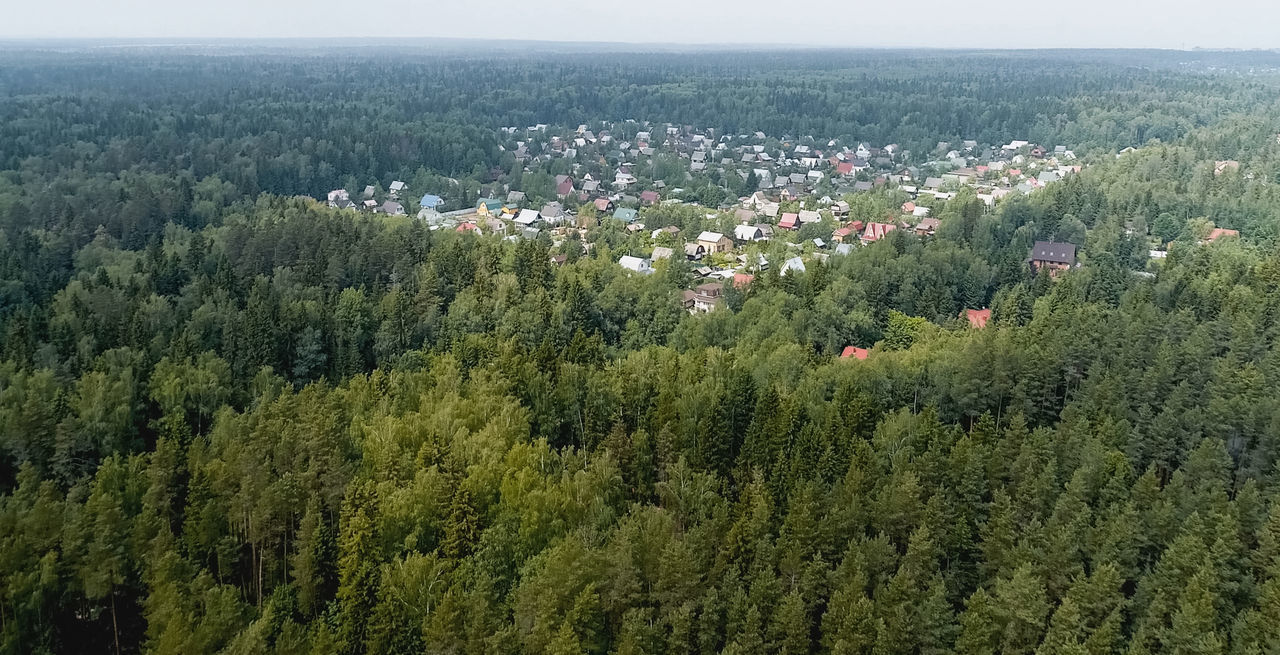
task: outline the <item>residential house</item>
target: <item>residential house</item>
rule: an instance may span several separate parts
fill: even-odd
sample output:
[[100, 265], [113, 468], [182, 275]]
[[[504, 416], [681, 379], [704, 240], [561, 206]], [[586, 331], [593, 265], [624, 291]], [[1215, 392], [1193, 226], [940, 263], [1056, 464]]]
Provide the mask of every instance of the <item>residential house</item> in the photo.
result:
[[755, 212], [750, 209], [744, 208], [737, 208], [734, 212], [735, 219], [742, 223], [746, 223], [753, 222], [756, 216]]
[[696, 294], [693, 290], [684, 290], [682, 293], [682, 308], [691, 313], [695, 312]]
[[774, 226], [767, 224], [756, 224], [755, 227], [760, 230], [762, 239], [766, 240], [772, 238], [774, 234]]
[[935, 234], [940, 222], [937, 218], [923, 218], [920, 222], [916, 224], [915, 229], [917, 236], [931, 236]]
[[985, 328], [991, 316], [991, 311], [988, 307], [980, 310], [968, 309], [965, 312], [970, 327], [978, 329]]
[[861, 236], [861, 240], [864, 245], [876, 242], [882, 239], [897, 228], [895, 224], [873, 222], [867, 224]]
[[506, 205], [518, 205], [526, 201], [526, 194], [522, 191], [512, 191], [507, 194]]
[[407, 189], [406, 183], [397, 180], [392, 182], [389, 187], [389, 191], [392, 198], [398, 198], [400, 193]]
[[821, 221], [821, 216], [819, 212], [814, 210], [801, 210], [798, 214], [798, 220], [800, 224], [809, 224], [819, 222]]
[[848, 346], [843, 349], [841, 356], [842, 359], [849, 359], [866, 360], [869, 356], [869, 350], [863, 348], [859, 348], [851, 346]]
[[424, 194], [420, 200], [419, 204], [421, 208], [438, 210], [443, 203], [442, 197], [431, 194]]
[[593, 204], [598, 213], [610, 213], [614, 208], [614, 204], [610, 199], [602, 197], [594, 200]]
[[574, 186], [572, 180], [567, 180], [556, 184], [556, 192], [557, 196], [563, 198], [568, 196], [574, 192]]
[[392, 200], [386, 200], [377, 210], [378, 212], [390, 215], [406, 215], [406, 211], [401, 204]]
[[653, 249], [651, 256], [651, 260], [655, 262], [660, 260], [669, 259], [673, 256], [674, 252], [673, 248], [662, 246], [658, 246]]
[[1056, 277], [1064, 271], [1076, 266], [1076, 245], [1068, 243], [1059, 243], [1047, 241], [1036, 241], [1029, 255], [1028, 261], [1036, 271], [1049, 270], [1051, 275]]
[[733, 286], [738, 289], [744, 290], [750, 287], [754, 280], [755, 276], [751, 274], [743, 273], [735, 273], [732, 280]]
[[501, 212], [503, 208], [503, 204], [500, 200], [493, 198], [486, 198], [478, 200], [476, 210], [479, 215], [487, 217], [490, 216], [498, 216]]
[[793, 230], [798, 228], [798, 221], [799, 217], [797, 213], [787, 212], [789, 213], [783, 213], [779, 222], [778, 226], [783, 229]]
[[743, 207], [760, 209], [765, 204], [769, 202], [767, 196], [761, 191], [755, 191], [742, 202]]
[[655, 204], [660, 200], [660, 196], [657, 191], [647, 190], [640, 193], [640, 200], [643, 205], [650, 206]]
[[635, 221], [638, 215], [637, 209], [627, 208], [617, 208], [613, 214], [613, 218], [620, 220], [626, 223], [630, 223]]
[[649, 261], [641, 258], [627, 255], [623, 256], [619, 259], [619, 265], [625, 269], [634, 272], [642, 274], [648, 274], [653, 272]]
[[685, 243], [683, 247], [686, 258], [690, 261], [695, 261], [700, 260], [706, 255], [706, 247], [699, 243], [695, 242]]
[[327, 200], [328, 207], [343, 209], [349, 208], [354, 205], [350, 200], [348, 192], [344, 189], [336, 189], [328, 193]]
[[522, 209], [514, 220], [514, 222], [524, 227], [532, 226], [540, 220], [540, 216], [537, 210], [526, 208], [527, 209]]
[[703, 231], [697, 238], [697, 243], [705, 248], [709, 254], [727, 252], [733, 248], [733, 240], [723, 234], [707, 231]]
[[712, 311], [722, 304], [723, 282], [713, 282], [700, 285], [694, 289], [694, 309], [699, 312], [708, 312]]
[[1240, 167], [1240, 162], [1233, 160], [1215, 161], [1214, 175], [1220, 175], [1228, 171], [1238, 171]]
[[1239, 237], [1239, 231], [1230, 229], [1218, 228], [1213, 228], [1207, 236], [1205, 240], [1206, 243], [1211, 243], [1225, 237]]
[[376, 189], [374, 185], [367, 185], [363, 191], [363, 198], [367, 199], [371, 199], [375, 194]]
[[779, 273], [784, 276], [792, 272], [803, 273], [807, 270], [801, 257], [797, 256], [786, 260]]
[[565, 216], [565, 212], [563, 206], [558, 202], [552, 202], [544, 205], [539, 212], [543, 219], [551, 223], [557, 223], [563, 220]]
[[741, 242], [748, 242], [763, 240], [763, 235], [759, 229], [753, 225], [737, 225], [734, 230], [734, 238]]

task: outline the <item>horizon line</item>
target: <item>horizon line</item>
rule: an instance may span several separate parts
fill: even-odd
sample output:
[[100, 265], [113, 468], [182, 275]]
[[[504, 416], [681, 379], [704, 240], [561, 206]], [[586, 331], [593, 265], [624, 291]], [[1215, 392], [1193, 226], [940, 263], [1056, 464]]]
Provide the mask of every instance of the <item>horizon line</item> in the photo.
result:
[[753, 51], [794, 50], [884, 51], [987, 52], [1017, 52], [1076, 51], [1257, 53], [1280, 53], [1280, 47], [1185, 46], [1181, 47], [1157, 46], [1140, 47], [1099, 45], [1089, 46], [1062, 45], [1037, 47], [969, 46], [935, 46], [915, 44], [885, 44], [852, 46], [840, 44], [775, 42], [685, 41], [560, 40], [556, 39], [452, 36], [448, 37], [422, 36], [321, 36], [299, 35], [263, 36], [57, 36], [50, 35], [24, 36], [0, 35], [0, 45], [29, 45], [41, 43], [66, 45], [102, 43], [139, 46], [167, 46], [171, 47], [253, 43], [260, 44], [299, 44], [307, 42], [338, 42], [361, 46], [429, 45], [442, 42], [459, 44], [480, 42], [508, 46], [527, 44], [540, 46], [639, 47]]

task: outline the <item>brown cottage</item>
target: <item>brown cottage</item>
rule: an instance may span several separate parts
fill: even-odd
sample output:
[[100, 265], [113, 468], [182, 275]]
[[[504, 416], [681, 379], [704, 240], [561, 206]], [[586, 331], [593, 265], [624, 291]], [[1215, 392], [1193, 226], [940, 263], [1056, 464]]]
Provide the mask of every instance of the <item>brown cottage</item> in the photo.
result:
[[1062, 271], [1068, 270], [1076, 266], [1076, 248], [1075, 244], [1038, 241], [1033, 246], [1028, 261], [1034, 270], [1039, 271], [1045, 269], [1049, 270], [1051, 275], [1055, 277], [1060, 275]]

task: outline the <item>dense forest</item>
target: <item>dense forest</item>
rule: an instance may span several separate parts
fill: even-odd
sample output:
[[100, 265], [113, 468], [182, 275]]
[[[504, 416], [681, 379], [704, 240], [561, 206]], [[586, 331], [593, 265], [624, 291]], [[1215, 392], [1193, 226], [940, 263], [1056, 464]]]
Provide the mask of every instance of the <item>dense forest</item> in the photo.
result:
[[[1187, 53], [868, 53], [464, 55], [339, 52], [320, 56], [38, 52], [0, 51], [0, 651], [7, 653], [366, 653], [691, 654], [804, 653], [1262, 654], [1280, 651], [1280, 250], [1280, 80], [1251, 55], [1214, 55], [1214, 66], [1180, 66]], [[1072, 142], [1091, 164], [1078, 176], [989, 210], [965, 192], [937, 208], [938, 234], [923, 240], [905, 230], [794, 275], [764, 270], [747, 289], [726, 288], [726, 309], [692, 317], [679, 303], [693, 276], [686, 262], [662, 262], [653, 276], [630, 276], [614, 262], [631, 238], [619, 228], [591, 234], [592, 246], [431, 231], [415, 218], [336, 211], [308, 198], [353, 181], [451, 177], [480, 186], [513, 168], [503, 126], [633, 119], [895, 142], [922, 153], [947, 140]], [[1025, 266], [1030, 244], [1050, 237], [1079, 243], [1084, 266], [1055, 280]], [[659, 206], [642, 212], [650, 226], [705, 227], [704, 211]], [[887, 188], [852, 199], [855, 214], [900, 203]], [[1241, 230], [1242, 239], [1200, 243], [1209, 224]], [[990, 326], [971, 330], [962, 311], [990, 306]], [[850, 344], [873, 349], [866, 362], [837, 357]], [[1169, 243], [1167, 259], [1148, 261], [1151, 241]], [[1231, 158], [1240, 169], [1215, 175], [1214, 161]]]

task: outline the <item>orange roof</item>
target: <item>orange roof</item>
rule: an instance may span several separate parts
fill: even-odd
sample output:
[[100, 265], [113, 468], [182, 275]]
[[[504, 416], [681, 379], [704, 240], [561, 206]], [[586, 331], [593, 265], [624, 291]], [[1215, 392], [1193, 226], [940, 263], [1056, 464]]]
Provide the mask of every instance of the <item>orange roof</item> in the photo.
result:
[[873, 242], [885, 237], [888, 233], [896, 229], [896, 225], [885, 223], [873, 223], [868, 224], [862, 237], [863, 241]]
[[1235, 230], [1219, 228], [1214, 228], [1209, 234], [1206, 241], [1211, 242], [1223, 237], [1239, 237], [1239, 231]]
[[966, 310], [967, 317], [971, 327], [980, 329], [986, 327], [991, 315], [991, 309], [985, 309], [977, 310], [971, 309]]
[[457, 226], [456, 231], [459, 232], [465, 232], [477, 230], [479, 228], [475, 223], [466, 222]]
[[752, 283], [754, 279], [754, 275], [742, 273], [734, 273], [733, 284], [736, 288], [744, 289]]
[[866, 360], [869, 355], [869, 350], [852, 346], [848, 346], [843, 349], [843, 351], [840, 358], [855, 358], [859, 360]]
[[909, 213], [914, 212], [916, 206], [914, 202], [908, 201], [903, 204], [901, 208], [904, 213]]

